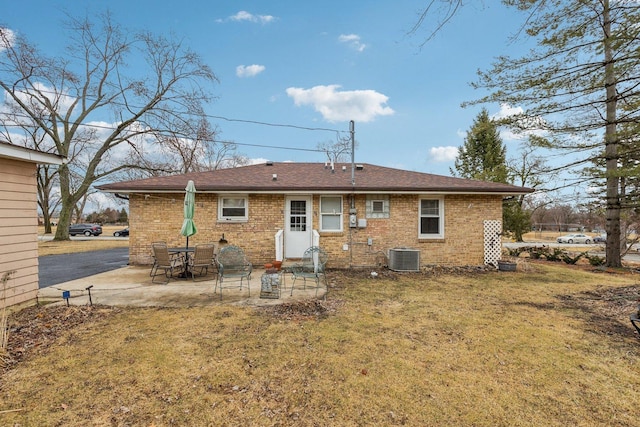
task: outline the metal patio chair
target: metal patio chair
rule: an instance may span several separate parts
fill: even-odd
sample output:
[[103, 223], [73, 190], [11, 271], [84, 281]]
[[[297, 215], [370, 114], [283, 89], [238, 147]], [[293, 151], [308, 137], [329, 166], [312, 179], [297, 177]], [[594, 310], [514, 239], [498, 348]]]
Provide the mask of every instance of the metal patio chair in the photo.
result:
[[[174, 270], [181, 273], [183, 270], [184, 263], [181, 257], [174, 256], [170, 256], [166, 243], [162, 242], [154, 242], [152, 245], [152, 252], [154, 260], [150, 274], [153, 283], [168, 283], [173, 276]], [[160, 275], [160, 269], [167, 280], [163, 282], [156, 282], [155, 278]]]
[[[245, 277], [247, 281], [247, 287], [250, 297], [250, 282], [252, 270], [252, 265], [247, 259], [242, 249], [237, 246], [232, 245], [221, 248], [216, 258], [216, 262], [218, 269], [214, 291], [215, 294], [219, 282], [220, 288], [220, 300], [222, 300], [222, 288], [228, 288], [239, 287], [241, 291]], [[239, 279], [239, 285], [224, 286], [228, 283], [229, 279], [237, 281]]]
[[200, 244], [195, 246], [194, 254], [189, 258], [188, 271], [191, 276], [193, 281], [195, 281], [195, 270], [199, 268], [199, 275], [206, 277], [209, 271], [209, 268], [214, 268], [215, 256], [214, 249], [215, 249], [213, 244]]
[[307, 249], [306, 248], [300, 263], [294, 264], [291, 268], [293, 278], [293, 282], [291, 288], [291, 294], [292, 296], [295, 285], [296, 279], [303, 279], [304, 284], [302, 289], [306, 289], [306, 280], [309, 279], [315, 281], [316, 297], [321, 284], [321, 277], [324, 282], [325, 289], [328, 290], [326, 275], [326, 263], [328, 259], [328, 254], [321, 248], [317, 246], [313, 246]]

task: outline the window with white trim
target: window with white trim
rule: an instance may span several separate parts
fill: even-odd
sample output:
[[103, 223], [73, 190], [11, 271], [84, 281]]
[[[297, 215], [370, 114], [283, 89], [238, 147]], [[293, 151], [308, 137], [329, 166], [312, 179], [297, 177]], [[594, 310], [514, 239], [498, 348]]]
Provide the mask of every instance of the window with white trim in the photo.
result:
[[432, 199], [428, 199], [420, 199], [419, 214], [419, 238], [444, 238], [444, 202], [442, 198]]
[[343, 217], [342, 196], [320, 196], [320, 231], [342, 231], [343, 227]]
[[218, 206], [218, 219], [226, 221], [248, 221], [248, 198], [245, 196], [220, 196]]

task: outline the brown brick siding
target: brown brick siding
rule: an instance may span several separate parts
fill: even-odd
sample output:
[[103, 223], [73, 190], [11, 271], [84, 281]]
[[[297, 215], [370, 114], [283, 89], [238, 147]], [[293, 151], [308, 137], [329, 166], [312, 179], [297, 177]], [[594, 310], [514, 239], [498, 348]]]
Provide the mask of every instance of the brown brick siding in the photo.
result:
[[[481, 265], [483, 261], [483, 220], [502, 220], [501, 196], [444, 196], [445, 224], [445, 238], [440, 240], [418, 239], [418, 195], [390, 195], [390, 218], [379, 219], [367, 218], [367, 228], [348, 228], [350, 196], [346, 194], [343, 198], [344, 213], [343, 233], [320, 233], [320, 244], [329, 254], [329, 267], [353, 267], [376, 266], [383, 262], [389, 248], [408, 247], [421, 250], [421, 265]], [[261, 265], [275, 259], [275, 234], [284, 227], [285, 195], [249, 195], [249, 221], [244, 223], [217, 222], [218, 195], [212, 194], [196, 193], [195, 222], [199, 233], [189, 238], [190, 245], [209, 242], [217, 243], [223, 233], [228, 242], [242, 247], [254, 265]], [[179, 234], [183, 219], [182, 195], [161, 194], [148, 197], [132, 194], [130, 200], [130, 260], [132, 264], [150, 264], [151, 242], [161, 240], [165, 241], [171, 246], [184, 246], [185, 238]], [[319, 211], [320, 195], [313, 196], [313, 228], [319, 230]], [[365, 218], [366, 195], [358, 195], [355, 203], [359, 218]], [[372, 246], [367, 244], [369, 237], [372, 241]], [[344, 245], [348, 246], [348, 250], [343, 250]]]

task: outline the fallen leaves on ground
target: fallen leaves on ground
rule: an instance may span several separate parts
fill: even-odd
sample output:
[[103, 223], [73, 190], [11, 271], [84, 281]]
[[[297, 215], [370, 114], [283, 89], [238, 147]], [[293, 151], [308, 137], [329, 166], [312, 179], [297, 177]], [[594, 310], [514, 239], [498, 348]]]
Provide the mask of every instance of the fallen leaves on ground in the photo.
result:
[[0, 365], [0, 374], [8, 371], [27, 358], [45, 351], [63, 334], [80, 325], [101, 320], [121, 311], [117, 308], [98, 306], [31, 306], [11, 314], [8, 318], [9, 335], [4, 363]]
[[290, 303], [286, 303], [258, 308], [262, 313], [283, 319], [290, 320], [318, 319], [326, 317], [332, 313], [334, 313], [341, 304], [341, 302], [337, 300], [304, 300]]

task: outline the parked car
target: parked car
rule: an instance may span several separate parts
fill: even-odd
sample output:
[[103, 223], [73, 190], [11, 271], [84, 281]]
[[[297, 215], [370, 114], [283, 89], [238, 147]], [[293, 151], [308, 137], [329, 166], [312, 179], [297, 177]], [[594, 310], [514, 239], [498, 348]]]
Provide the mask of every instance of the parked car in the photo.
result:
[[129, 236], [129, 227], [125, 228], [124, 229], [115, 231], [113, 234], [114, 237]]
[[74, 224], [69, 227], [69, 235], [74, 236], [78, 234], [83, 234], [86, 236], [99, 236], [102, 232], [102, 227], [97, 224]]
[[607, 235], [605, 234], [599, 234], [601, 235], [594, 236], [593, 241], [595, 243], [606, 243]]
[[570, 243], [568, 244], [579, 243], [590, 244], [592, 241], [592, 237], [584, 234], [569, 234], [567, 235], [561, 236], [557, 238], [557, 243]]

